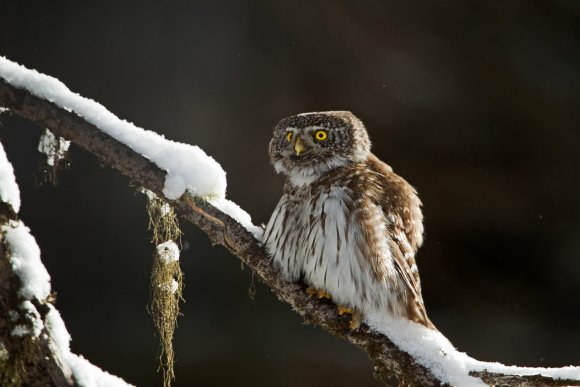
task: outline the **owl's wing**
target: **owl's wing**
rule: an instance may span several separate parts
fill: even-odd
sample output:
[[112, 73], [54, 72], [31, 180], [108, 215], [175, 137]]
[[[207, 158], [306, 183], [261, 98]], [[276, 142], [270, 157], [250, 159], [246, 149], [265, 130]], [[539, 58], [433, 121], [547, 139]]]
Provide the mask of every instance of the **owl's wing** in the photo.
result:
[[405, 284], [409, 294], [407, 306], [407, 314], [409, 319], [422, 324], [435, 330], [433, 325], [428, 318], [426, 312], [421, 293], [421, 290], [417, 267], [414, 262], [413, 253], [408, 251], [406, 247], [409, 243], [405, 234], [399, 227], [390, 225], [389, 227], [390, 241], [390, 249], [394, 265], [398, 273]]
[[415, 254], [422, 242], [423, 227], [422, 220], [421, 203], [413, 187], [401, 177], [395, 174], [389, 166], [372, 156], [370, 160], [373, 171], [380, 177], [379, 190], [376, 198], [381, 206], [387, 223], [387, 231], [389, 235], [391, 255], [396, 269], [407, 288], [409, 294], [408, 311], [409, 318], [424, 325], [436, 329], [427, 317], [421, 293], [421, 285], [417, 266], [415, 260]]

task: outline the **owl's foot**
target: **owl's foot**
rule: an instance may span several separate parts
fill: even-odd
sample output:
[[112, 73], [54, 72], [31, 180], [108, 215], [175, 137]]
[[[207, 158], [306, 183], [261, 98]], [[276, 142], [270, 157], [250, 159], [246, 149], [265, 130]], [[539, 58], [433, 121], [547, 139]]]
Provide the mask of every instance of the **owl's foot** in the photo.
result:
[[349, 314], [353, 315], [355, 313], [353, 309], [351, 308], [340, 305], [339, 305], [337, 309], [338, 314], [341, 316], [345, 314]]
[[352, 315], [349, 325], [349, 329], [352, 331], [356, 330], [357, 329], [361, 326], [361, 317], [360, 313], [356, 312]]
[[344, 305], [338, 305], [337, 312], [340, 316], [344, 315], [345, 314], [349, 314], [351, 315], [351, 319], [349, 323], [349, 328], [351, 331], [355, 330], [359, 328], [361, 324], [361, 317], [360, 313], [351, 308], [343, 306]]
[[329, 299], [331, 299], [330, 295], [325, 291], [324, 290], [320, 290], [310, 287], [309, 286], [306, 290], [307, 294], [311, 297], [315, 297], [315, 296], [320, 299], [324, 298]]

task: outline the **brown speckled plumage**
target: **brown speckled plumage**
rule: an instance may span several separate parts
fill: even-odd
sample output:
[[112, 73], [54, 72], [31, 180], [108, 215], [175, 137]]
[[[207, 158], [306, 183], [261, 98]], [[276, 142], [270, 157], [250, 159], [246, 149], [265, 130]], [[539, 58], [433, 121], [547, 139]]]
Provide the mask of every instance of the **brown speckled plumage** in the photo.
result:
[[[370, 152], [370, 142], [362, 122], [349, 112], [323, 112], [297, 115], [280, 120], [270, 144], [270, 156], [276, 170], [288, 177], [283, 194], [266, 228], [264, 242], [274, 264], [292, 281], [302, 280], [310, 286], [326, 291], [336, 303], [352, 308], [364, 315], [379, 312], [407, 318], [433, 328], [426, 314], [421, 294], [421, 285], [414, 256], [422, 242], [423, 231], [421, 205], [414, 189], [388, 166]], [[321, 129], [328, 137], [321, 141], [316, 137]]]

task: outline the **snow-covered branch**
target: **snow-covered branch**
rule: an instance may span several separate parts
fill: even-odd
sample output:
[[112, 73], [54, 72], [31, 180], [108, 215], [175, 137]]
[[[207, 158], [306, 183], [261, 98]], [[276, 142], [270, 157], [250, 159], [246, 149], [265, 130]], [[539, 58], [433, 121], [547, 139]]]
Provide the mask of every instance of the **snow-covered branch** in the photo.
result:
[[251, 268], [265, 284], [269, 286], [279, 299], [287, 303], [308, 322], [322, 327], [331, 333], [350, 342], [368, 354], [375, 365], [375, 374], [378, 379], [386, 382], [394, 377], [405, 384], [425, 386], [445, 384], [456, 385], [470, 385], [503, 384], [523, 386], [540, 385], [580, 385], [580, 367], [567, 367], [555, 369], [511, 367], [495, 363], [479, 362], [456, 350], [442, 334], [407, 321], [396, 320], [383, 316], [367, 318], [370, 326], [364, 325], [356, 331], [349, 330], [348, 318], [339, 316], [331, 303], [310, 298], [301, 285], [285, 281], [273, 267], [257, 239], [260, 235], [260, 229], [252, 225], [250, 217], [236, 205], [225, 198], [225, 174], [216, 162], [196, 147], [172, 142], [119, 119], [95, 102], [76, 95], [55, 79], [21, 67], [0, 57], [0, 106], [5, 107], [96, 155], [102, 163], [113, 167], [129, 178], [136, 186], [143, 187], [166, 199], [182, 217], [187, 219], [203, 230], [214, 243], [222, 245]]
[[120, 379], [101, 370], [82, 357], [71, 353], [69, 346], [70, 337], [61, 318], [52, 301], [50, 277], [40, 259], [40, 250], [30, 231], [18, 217], [20, 205], [20, 194], [15, 180], [12, 166], [8, 161], [2, 145], [0, 143], [0, 386], [45, 386], [49, 385], [64, 386], [130, 386]]

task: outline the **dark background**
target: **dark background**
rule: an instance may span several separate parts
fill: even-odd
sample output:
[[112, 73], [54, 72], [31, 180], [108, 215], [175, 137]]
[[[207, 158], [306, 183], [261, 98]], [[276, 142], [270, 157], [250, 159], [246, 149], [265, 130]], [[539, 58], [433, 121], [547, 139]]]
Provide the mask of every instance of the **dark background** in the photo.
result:
[[[426, 242], [418, 257], [427, 308], [435, 324], [460, 349], [479, 359], [531, 366], [559, 366], [580, 363], [580, 187], [578, 170], [580, 166], [580, 3], [574, 0], [418, 1], [198, 2], [21, 2], [0, 1], [0, 55], [60, 79], [75, 92], [98, 101], [120, 117], [179, 141], [199, 145], [228, 171], [228, 196], [252, 214], [255, 223], [266, 222], [282, 191], [282, 181], [270, 167], [266, 149], [274, 124], [281, 118], [298, 112], [338, 109], [351, 110], [365, 122], [374, 143], [374, 152], [417, 188], [424, 203]], [[151, 254], [144, 197], [130, 188], [128, 180], [78, 149], [71, 149], [72, 168], [61, 175], [57, 188], [35, 183], [40, 157], [35, 147], [41, 130], [21, 119], [4, 114], [0, 118], [0, 139], [15, 167], [23, 198], [21, 216], [38, 240], [58, 298], [58, 306], [73, 337], [72, 349], [101, 367], [141, 386], [159, 386], [162, 380], [156, 372], [156, 340], [147, 308]], [[254, 300], [248, 296], [252, 273], [220, 247], [213, 248], [204, 234], [184, 222], [186, 248], [181, 261], [186, 276], [185, 299], [175, 341], [177, 386], [326, 386], [375, 386], [371, 363], [353, 347], [313, 327], [302, 325], [301, 319], [260, 284]]]

